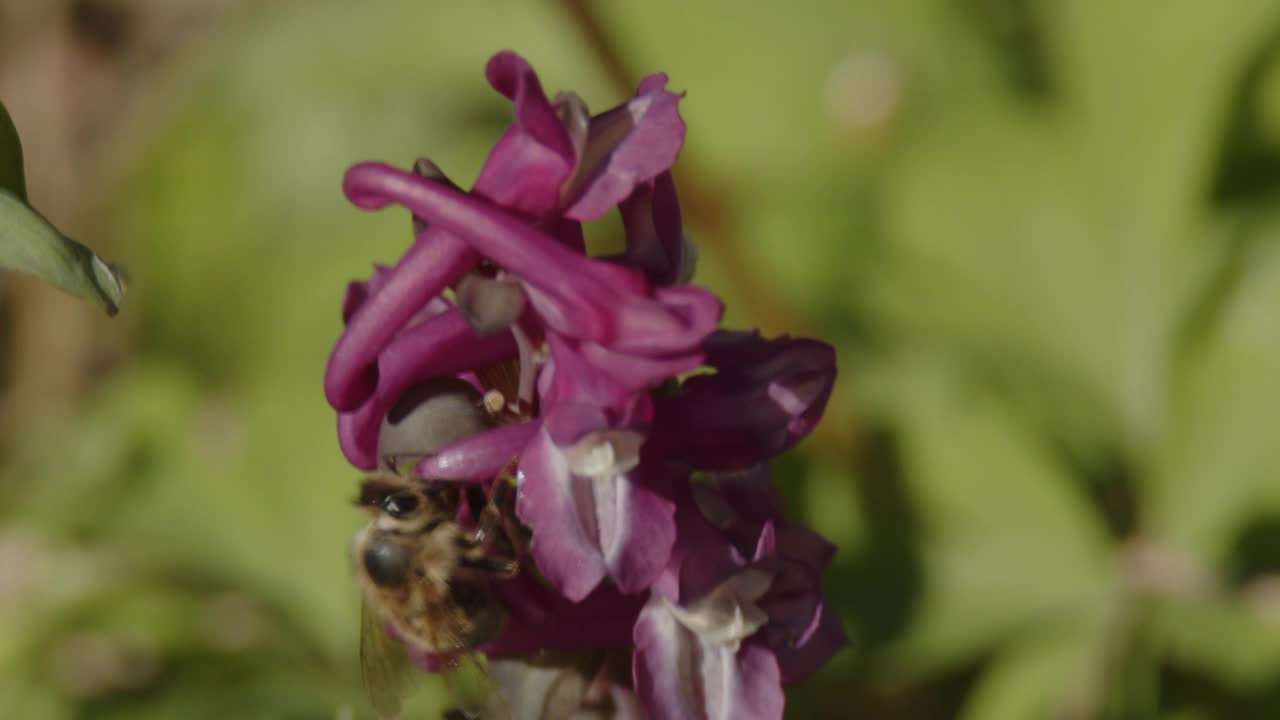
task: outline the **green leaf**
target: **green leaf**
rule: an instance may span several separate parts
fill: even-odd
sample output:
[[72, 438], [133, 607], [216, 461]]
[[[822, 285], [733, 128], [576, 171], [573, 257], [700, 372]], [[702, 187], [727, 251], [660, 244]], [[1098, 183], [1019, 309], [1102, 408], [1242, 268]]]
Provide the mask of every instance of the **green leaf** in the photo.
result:
[[1208, 676], [1235, 692], [1246, 694], [1266, 691], [1273, 684], [1280, 670], [1280, 634], [1276, 633], [1273, 619], [1231, 596], [1224, 594], [1199, 598], [1172, 598], [1161, 604], [1154, 616], [1162, 632], [1169, 661], [1175, 668]]
[[0, 189], [9, 190], [25, 201], [26, 195], [22, 151], [20, 141], [15, 127], [4, 105], [0, 102]]
[[1017, 720], [1033, 717], [1085, 716], [1096, 702], [1097, 678], [1091, 676], [1090, 667], [1098, 660], [1097, 636], [1093, 627], [1067, 625], [1044, 632], [1030, 634], [1001, 651], [993, 660], [976, 684], [964, 709], [963, 720]]
[[1105, 531], [1068, 475], [1054, 462], [1053, 456], [983, 387], [965, 382], [962, 375], [927, 361], [914, 361], [905, 356], [897, 363], [898, 383], [890, 390], [898, 408], [893, 416], [908, 490], [916, 505], [921, 531], [920, 548], [926, 579], [912, 628], [894, 654], [915, 668], [937, 669], [977, 656], [1024, 631], [1057, 622], [1076, 622], [1096, 616], [1111, 592]]
[[1275, 415], [1280, 393], [1275, 371], [1280, 361], [1280, 331], [1273, 313], [1280, 300], [1280, 214], [1263, 217], [1238, 240], [1242, 245], [1237, 281], [1213, 311], [1212, 322], [1185, 354], [1170, 412], [1169, 431], [1157, 451], [1149, 485], [1149, 523], [1155, 532], [1207, 564], [1219, 566], [1232, 558], [1238, 535], [1248, 522], [1280, 515], [1280, 487], [1275, 480], [1280, 461], [1280, 444], [1275, 443]]
[[0, 266], [34, 275], [70, 293], [102, 304], [110, 316], [116, 313], [125, 288], [120, 274], [87, 247], [65, 236], [17, 195], [0, 187]]

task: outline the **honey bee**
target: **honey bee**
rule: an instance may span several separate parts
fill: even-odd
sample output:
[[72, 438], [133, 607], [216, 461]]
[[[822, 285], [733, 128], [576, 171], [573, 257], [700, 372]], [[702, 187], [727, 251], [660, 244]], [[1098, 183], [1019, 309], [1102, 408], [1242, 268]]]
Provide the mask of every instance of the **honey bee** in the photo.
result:
[[[407, 661], [406, 649], [388, 636], [387, 625], [405, 643], [457, 665], [468, 664], [466, 698], [458, 687], [450, 687], [457, 701], [475, 717], [504, 717], [501, 696], [475, 657], [467, 653], [499, 636], [507, 615], [489, 587], [493, 581], [514, 576], [518, 570], [515, 547], [505, 534], [510, 513], [503, 513], [511, 500], [512, 481], [500, 476], [487, 503], [475, 502], [477, 488], [441, 481], [422, 481], [384, 472], [364, 479], [356, 504], [372, 515], [369, 524], [356, 533], [351, 556], [364, 599], [361, 629], [361, 663], [365, 684], [375, 709], [383, 718], [398, 718], [406, 679], [416, 673]], [[474, 505], [473, 520], [463, 520]]]

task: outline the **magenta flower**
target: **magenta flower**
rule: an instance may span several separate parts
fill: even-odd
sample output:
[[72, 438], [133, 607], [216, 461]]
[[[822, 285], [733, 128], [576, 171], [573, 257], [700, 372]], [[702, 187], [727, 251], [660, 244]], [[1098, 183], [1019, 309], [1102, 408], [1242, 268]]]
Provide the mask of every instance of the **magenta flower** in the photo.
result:
[[[688, 692], [671, 659], [694, 651], [718, 658], [704, 687], [749, 694], [758, 717], [778, 717], [782, 706], [781, 684], [806, 676], [844, 640], [821, 598], [821, 574], [834, 549], [808, 531], [784, 522], [769, 489], [764, 461], [801, 440], [820, 419], [835, 377], [834, 352], [822, 342], [717, 331], [722, 307], [715, 295], [688, 283], [695, 256], [683, 233], [671, 167], [684, 140], [684, 125], [664, 75], [645, 77], [632, 100], [593, 117], [577, 95], [546, 97], [537, 76], [521, 57], [507, 51], [492, 57], [485, 72], [491, 85], [512, 102], [514, 122], [496, 143], [470, 192], [455, 187], [427, 160], [406, 171], [371, 162], [348, 170], [343, 189], [354, 205], [371, 210], [398, 203], [414, 216], [415, 241], [393, 267], [376, 266], [370, 281], [350, 284], [343, 305], [344, 332], [333, 351], [325, 377], [325, 395], [338, 413], [339, 442], [348, 460], [359, 469], [407, 468], [425, 479], [488, 484], [514, 461], [518, 471], [516, 514], [533, 536], [521, 575], [494, 588], [514, 621], [484, 651], [495, 656], [515, 656], [546, 648], [612, 648], [636, 653], [634, 703], [656, 717], [736, 717], [722, 697]], [[615, 258], [587, 256], [581, 225], [616, 209], [622, 217], [627, 249]], [[677, 379], [704, 366], [715, 372]]]
[[769, 484], [767, 467], [758, 466], [736, 474], [705, 475], [691, 485], [681, 507], [679, 542], [668, 567], [653, 587], [650, 597], [635, 626], [634, 682], [642, 706], [651, 718], [780, 718], [784, 699], [781, 686], [806, 678], [847, 642], [837, 617], [822, 597], [822, 573], [836, 549], [811, 530], [781, 521], [780, 507]]

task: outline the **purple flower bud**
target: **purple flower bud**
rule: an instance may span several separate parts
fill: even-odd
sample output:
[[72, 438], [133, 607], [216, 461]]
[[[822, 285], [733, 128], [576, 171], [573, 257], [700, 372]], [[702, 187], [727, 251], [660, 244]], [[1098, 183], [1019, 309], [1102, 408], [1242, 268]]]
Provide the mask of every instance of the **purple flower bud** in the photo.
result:
[[670, 452], [698, 469], [723, 470], [746, 468], [786, 450], [808, 434], [820, 419], [832, 389], [836, 375], [835, 354], [831, 346], [815, 340], [782, 338], [766, 342], [755, 333], [720, 332], [712, 334], [704, 344], [708, 364], [717, 370], [714, 374], [692, 377], [682, 384], [680, 395], [662, 400], [659, 412], [671, 419], [663, 425], [663, 440]]
[[536, 74], [523, 58], [509, 51], [493, 55], [486, 68], [486, 76], [492, 87], [512, 101], [515, 121], [494, 147], [476, 183], [475, 191], [496, 204], [536, 217], [550, 214], [558, 206], [561, 186], [568, 180], [575, 164], [575, 152], [568, 133], [546, 97]]
[[619, 260], [623, 263], [644, 269], [652, 282], [660, 286], [686, 283], [692, 278], [696, 259], [696, 252], [684, 235], [674, 183], [669, 172], [665, 172], [650, 182], [638, 185], [633, 193], [621, 203], [620, 208], [626, 236], [626, 252]]

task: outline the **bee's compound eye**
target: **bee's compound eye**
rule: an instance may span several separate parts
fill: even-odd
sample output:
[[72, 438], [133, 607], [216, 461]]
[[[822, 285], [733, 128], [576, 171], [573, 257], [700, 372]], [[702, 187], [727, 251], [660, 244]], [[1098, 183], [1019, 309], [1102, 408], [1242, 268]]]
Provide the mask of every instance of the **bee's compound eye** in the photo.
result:
[[409, 577], [412, 558], [409, 549], [399, 543], [388, 541], [375, 541], [366, 546], [363, 556], [364, 565], [370, 579], [379, 586], [397, 586], [405, 584]]
[[398, 493], [385, 497], [382, 504], [382, 509], [388, 514], [396, 518], [402, 518], [412, 513], [418, 508], [420, 501], [419, 497], [415, 493]]

